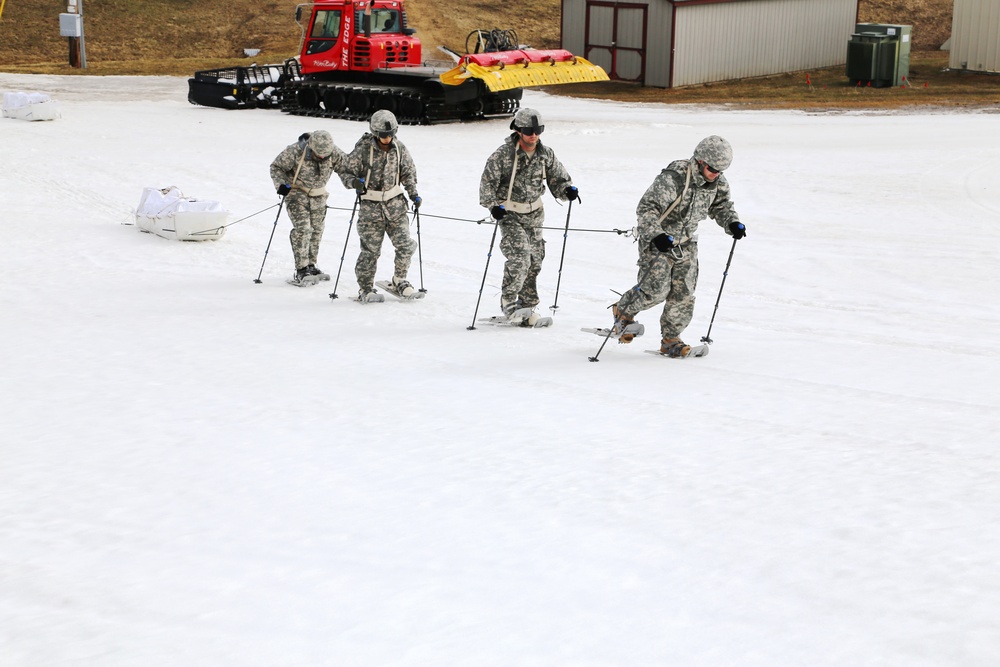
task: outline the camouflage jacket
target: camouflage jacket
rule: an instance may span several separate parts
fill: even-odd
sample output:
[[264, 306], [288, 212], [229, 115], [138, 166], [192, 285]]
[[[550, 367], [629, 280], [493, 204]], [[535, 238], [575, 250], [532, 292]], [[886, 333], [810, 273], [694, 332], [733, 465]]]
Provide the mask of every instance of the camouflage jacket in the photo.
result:
[[395, 137], [387, 150], [383, 150], [377, 145], [377, 141], [371, 133], [364, 133], [347, 158], [347, 170], [339, 175], [345, 187], [352, 187], [354, 178], [364, 178], [367, 190], [386, 191], [398, 184], [402, 185], [411, 201], [418, 197], [416, 167], [411, 155], [406, 146]]
[[[708, 182], [702, 175], [695, 160], [691, 159], [674, 161], [659, 173], [640, 200], [636, 210], [638, 221], [638, 237], [640, 245], [646, 245], [656, 236], [663, 233], [673, 236], [676, 244], [680, 245], [696, 239], [699, 222], [709, 216], [729, 234], [728, 225], [739, 220], [730, 197], [730, 188], [724, 175], [720, 174], [714, 182]], [[660, 217], [684, 192], [683, 197], [666, 218], [660, 221]], [[685, 185], [689, 168], [691, 175], [686, 194]]]
[[538, 142], [534, 153], [531, 157], [519, 147], [517, 133], [512, 133], [488, 159], [481, 177], [480, 190], [480, 204], [487, 209], [507, 201], [516, 158], [517, 167], [510, 199], [520, 203], [530, 203], [539, 199], [543, 194], [547, 185], [550, 192], [557, 200], [566, 201], [565, 191], [572, 181], [567, 171], [551, 149]]
[[[311, 189], [322, 188], [326, 186], [333, 172], [343, 174], [347, 166], [345, 153], [335, 146], [332, 155], [322, 160], [315, 160], [307, 147], [308, 135], [304, 135], [299, 141], [286, 147], [274, 160], [270, 166], [270, 175], [275, 187], [285, 184]], [[307, 153], [303, 159], [303, 153]]]

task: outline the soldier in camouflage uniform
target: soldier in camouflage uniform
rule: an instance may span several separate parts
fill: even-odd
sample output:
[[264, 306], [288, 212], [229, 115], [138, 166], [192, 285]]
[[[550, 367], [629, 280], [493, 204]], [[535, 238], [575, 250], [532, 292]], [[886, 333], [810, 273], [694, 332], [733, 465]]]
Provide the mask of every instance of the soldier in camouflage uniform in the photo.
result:
[[387, 110], [378, 110], [370, 118], [370, 131], [363, 134], [348, 157], [348, 171], [340, 175], [345, 186], [355, 188], [360, 198], [360, 207], [357, 225], [361, 248], [355, 269], [360, 301], [381, 300], [381, 296], [374, 300], [373, 283], [384, 237], [388, 236], [395, 250], [394, 267], [392, 283], [401, 296], [408, 297], [414, 295], [414, 288], [406, 279], [412, 257], [417, 247], [408, 230], [408, 206], [404, 191], [408, 195], [414, 210], [418, 209], [422, 201], [418, 194], [416, 168], [410, 153], [404, 144], [396, 138], [398, 123], [393, 113]]
[[664, 302], [660, 323], [662, 338], [660, 353], [674, 357], [687, 356], [691, 349], [679, 336], [692, 320], [698, 274], [697, 228], [701, 220], [710, 217], [736, 240], [746, 236], [746, 228], [739, 220], [730, 197], [730, 186], [721, 172], [730, 166], [733, 155], [730, 143], [718, 136], [709, 136], [699, 143], [692, 158], [673, 162], [657, 176], [637, 205], [638, 225], [636, 231], [639, 248], [638, 284], [628, 290], [612, 308], [615, 319], [614, 328], [622, 343], [632, 342], [633, 334], [625, 332], [637, 313]]
[[296, 268], [294, 282], [299, 285], [314, 284], [320, 280], [329, 280], [329, 276], [316, 267], [319, 248], [325, 226], [328, 194], [326, 186], [333, 172], [344, 173], [346, 166], [346, 156], [334, 143], [330, 134], [323, 130], [301, 135], [297, 142], [285, 148], [270, 165], [270, 175], [279, 195], [283, 196], [287, 212], [293, 226], [289, 235]]
[[539, 138], [545, 127], [538, 111], [524, 107], [517, 112], [510, 126], [514, 131], [488, 159], [481, 177], [480, 190], [480, 203], [491, 212], [501, 231], [500, 249], [506, 260], [502, 285], [501, 308], [505, 316], [512, 318], [525, 307], [533, 311], [524, 323], [532, 327], [540, 317], [533, 309], [540, 302], [536, 282], [545, 254], [545, 242], [543, 236], [544, 210], [541, 199], [546, 186], [554, 197], [562, 201], [578, 199], [578, 192], [566, 170], [551, 148], [542, 144]]

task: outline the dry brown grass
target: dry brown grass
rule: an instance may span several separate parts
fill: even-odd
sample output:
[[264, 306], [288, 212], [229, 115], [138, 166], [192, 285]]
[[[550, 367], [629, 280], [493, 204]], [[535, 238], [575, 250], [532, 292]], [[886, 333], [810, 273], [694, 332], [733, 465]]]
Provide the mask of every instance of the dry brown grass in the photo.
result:
[[909, 25], [913, 26], [912, 36], [914, 49], [922, 51], [939, 49], [950, 36], [954, 0], [861, 0], [859, 4], [860, 21], [864, 22]]
[[[8, 2], [0, 22], [0, 72], [112, 75], [187, 75], [197, 70], [251, 62], [241, 54], [244, 48], [262, 48], [258, 62], [278, 62], [295, 53], [300, 35], [293, 17], [297, 0], [106, 0], [85, 3], [88, 70], [69, 68], [67, 40], [58, 36], [58, 15], [63, 2]], [[804, 108], [815, 109], [892, 108], [916, 105], [995, 105], [1000, 99], [1000, 77], [943, 71], [947, 66], [947, 53], [936, 50], [949, 37], [953, 0], [859, 0], [860, 21], [913, 25], [913, 48], [909, 89], [859, 89], [850, 87], [841, 67], [755, 79], [710, 84], [673, 89], [646, 88], [618, 83], [554, 87], [552, 91], [571, 95], [670, 103], [722, 103], [752, 108]], [[440, 44], [462, 49], [467, 35], [474, 29], [501, 27], [517, 30], [520, 40], [539, 48], [558, 47], [560, 0], [450, 0], [407, 0], [408, 19], [424, 43], [425, 58], [443, 57], [435, 50]]]

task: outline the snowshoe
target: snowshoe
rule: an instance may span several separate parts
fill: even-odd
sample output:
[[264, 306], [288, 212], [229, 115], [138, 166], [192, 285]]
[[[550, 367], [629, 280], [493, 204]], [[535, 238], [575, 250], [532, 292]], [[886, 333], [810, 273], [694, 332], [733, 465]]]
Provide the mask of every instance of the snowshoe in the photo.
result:
[[328, 281], [331, 279], [329, 274], [326, 273], [314, 265], [310, 265], [306, 268], [309, 270], [309, 275], [314, 276], [320, 281]]
[[674, 358], [681, 358], [689, 356], [692, 350], [691, 346], [686, 344], [678, 337], [670, 337], [662, 339], [659, 352], [662, 355]]
[[494, 316], [478, 318], [477, 322], [493, 326], [502, 327], [535, 328], [543, 328], [552, 326], [554, 320], [550, 317], [538, 317], [531, 325], [529, 322], [530, 316], [519, 318], [513, 320], [503, 315]]
[[[375, 285], [381, 288], [387, 293], [402, 301], [410, 301], [424, 298], [426, 293], [414, 289], [411, 284], [404, 280], [398, 283], [387, 281], [376, 281]], [[398, 286], [404, 286], [402, 292], [406, 292], [408, 289], [408, 294], [401, 293]]]
[[701, 345], [689, 346], [689, 352], [684, 355], [675, 356], [667, 353], [661, 352], [661, 350], [645, 350], [646, 353], [668, 358], [675, 358], [679, 359], [703, 357], [709, 355], [709, 347], [706, 343]]
[[[581, 331], [603, 337], [612, 337], [619, 341], [619, 343], [626, 342], [630, 342], [635, 338], [642, 336], [644, 333], [644, 326], [640, 323], [634, 322], [618, 329], [614, 328], [581, 328]], [[624, 336], [628, 336], [628, 340], [623, 340]]]
[[304, 268], [297, 269], [292, 278], [286, 281], [289, 284], [299, 287], [306, 287], [316, 285], [320, 280], [319, 276], [314, 275], [310, 272], [309, 267], [302, 267]]
[[359, 294], [356, 300], [361, 303], [379, 303], [384, 301], [384, 296], [378, 293], [373, 289], [367, 290], [363, 288], [359, 290]]
[[404, 279], [398, 279], [393, 276], [392, 283], [393, 289], [398, 296], [405, 298], [409, 298], [413, 296], [416, 291], [408, 281]]
[[640, 325], [640, 333], [636, 333], [635, 321], [633, 317], [625, 315], [619, 309], [618, 302], [612, 305], [612, 311], [614, 319], [613, 330], [613, 334], [617, 339], [620, 344], [629, 344], [637, 335], [641, 335], [645, 328]]

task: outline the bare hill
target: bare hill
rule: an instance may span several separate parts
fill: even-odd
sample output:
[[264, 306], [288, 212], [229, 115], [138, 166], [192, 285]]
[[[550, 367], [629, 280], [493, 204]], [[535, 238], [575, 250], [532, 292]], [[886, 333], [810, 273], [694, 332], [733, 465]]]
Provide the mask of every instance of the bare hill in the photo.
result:
[[861, 0], [859, 6], [860, 20], [864, 22], [912, 25], [913, 49], [918, 50], [937, 50], [950, 37], [954, 0]]
[[[295, 53], [300, 35], [293, 18], [297, 0], [118, 0], [84, 3], [88, 62], [142, 60], [156, 61], [242, 57], [244, 48], [262, 48], [261, 60], [276, 61]], [[470, 30], [500, 27], [516, 29], [521, 41], [542, 49], [559, 46], [560, 0], [506, 0], [501, 3], [478, 0], [407, 0], [409, 21], [425, 44], [425, 57], [435, 58], [438, 44], [461, 49]], [[66, 4], [60, 0], [8, 0], [0, 20], [0, 67], [39, 63], [59, 63], [68, 61], [67, 40], [59, 36], [58, 14]], [[860, 21], [913, 25], [914, 49], [937, 49], [950, 35], [953, 0], [860, 0]]]

